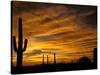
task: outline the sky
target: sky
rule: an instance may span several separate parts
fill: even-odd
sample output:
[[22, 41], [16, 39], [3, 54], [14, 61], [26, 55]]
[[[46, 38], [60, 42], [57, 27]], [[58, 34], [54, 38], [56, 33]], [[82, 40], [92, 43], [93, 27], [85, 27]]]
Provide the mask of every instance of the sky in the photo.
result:
[[[78, 60], [79, 58], [84, 56], [88, 57], [92, 62], [93, 60], [93, 48], [96, 48], [97, 46], [97, 7], [95, 6], [76, 5], [64, 4], [45, 3], [29, 2], [28, 2], [14, 1], [12, 4], [12, 36], [15, 36], [18, 43], [18, 18], [20, 17], [22, 18], [23, 26], [23, 43], [25, 39], [28, 39], [28, 43], [26, 51], [23, 54], [23, 65], [26, 66], [40, 64], [42, 63], [43, 54], [44, 54], [45, 62], [46, 64], [47, 58], [47, 54], [49, 58], [49, 63], [53, 63], [54, 57], [54, 55], [52, 54], [56, 53], [56, 59], [57, 63], [66, 63], [70, 62], [74, 60]], [[13, 48], [12, 51], [13, 49], [13, 60], [12, 60], [16, 66], [16, 53]]]

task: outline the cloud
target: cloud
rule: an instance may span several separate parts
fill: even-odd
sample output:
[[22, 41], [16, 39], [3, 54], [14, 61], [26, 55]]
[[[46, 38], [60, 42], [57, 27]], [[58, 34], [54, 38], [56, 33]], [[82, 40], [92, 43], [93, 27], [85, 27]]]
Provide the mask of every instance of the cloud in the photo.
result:
[[[12, 29], [12, 35], [14, 35], [18, 42], [18, 20], [19, 16], [21, 16], [23, 21], [23, 39], [27, 38], [28, 40], [28, 44], [27, 49], [24, 54], [24, 56], [26, 56], [33, 60], [32, 56], [33, 57], [37, 57], [37, 59], [34, 60], [34, 62], [37, 61], [39, 62], [41, 59], [41, 55], [43, 54], [47, 54], [52, 56], [54, 53], [54, 51], [57, 55], [61, 55], [59, 58], [64, 56], [65, 57], [73, 58], [75, 56], [72, 54], [68, 54], [66, 53], [77, 52], [90, 51], [95, 47], [97, 47], [97, 7], [95, 6], [85, 6], [75, 5], [59, 4], [61, 5], [56, 4], [46, 3], [28, 2], [23, 2], [15, 1], [17, 2], [13, 2], [13, 11], [12, 16], [13, 14]], [[83, 56], [84, 54], [83, 52], [83, 55], [79, 55], [79, 56]], [[89, 54], [85, 54], [89, 57], [91, 57], [87, 55]], [[90, 54], [91, 56], [93, 55], [91, 54]], [[14, 57], [16, 57], [15, 54]], [[39, 59], [38, 56], [40, 57]], [[53, 50], [50, 50], [51, 49]]]
[[31, 56], [34, 55], [32, 56], [40, 54], [43, 52], [40, 50], [36, 49], [34, 50], [30, 50], [32, 51], [24, 54], [27, 56]]

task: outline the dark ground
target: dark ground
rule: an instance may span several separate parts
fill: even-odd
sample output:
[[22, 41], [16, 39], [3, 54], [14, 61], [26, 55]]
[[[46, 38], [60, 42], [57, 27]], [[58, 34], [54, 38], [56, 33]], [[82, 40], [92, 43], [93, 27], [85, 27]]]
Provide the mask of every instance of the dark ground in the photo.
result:
[[63, 63], [57, 64], [44, 64], [40, 65], [30, 66], [23, 67], [19, 69], [15, 67], [13, 67], [11, 68], [11, 72], [12, 74], [16, 74], [29, 73], [36, 73], [49, 72], [63, 71], [67, 71], [80, 70], [84, 70], [93, 69], [97, 69], [97, 66], [93, 63], [81, 63], [77, 62], [79, 63], [73, 63], [61, 64]]

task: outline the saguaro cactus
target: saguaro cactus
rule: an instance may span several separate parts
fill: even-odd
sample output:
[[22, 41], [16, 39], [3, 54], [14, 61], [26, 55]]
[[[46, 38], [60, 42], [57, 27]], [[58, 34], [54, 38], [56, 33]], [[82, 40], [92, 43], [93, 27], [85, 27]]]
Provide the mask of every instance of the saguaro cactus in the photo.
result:
[[25, 39], [24, 44], [23, 46], [23, 39], [22, 26], [22, 19], [20, 18], [19, 17], [18, 24], [19, 22], [18, 27], [18, 32], [19, 30], [18, 35], [19, 35], [18, 38], [18, 49], [16, 43], [16, 39], [14, 35], [13, 38], [13, 42], [14, 50], [17, 54], [17, 68], [21, 68], [22, 67], [23, 53], [26, 49], [27, 45], [27, 39]]
[[93, 60], [94, 66], [98, 67], [97, 66], [97, 48], [94, 48], [93, 53]]
[[44, 64], [44, 53], [43, 55], [43, 59], [41, 60], [43, 60], [42, 64]]
[[54, 52], [54, 64], [56, 64], [56, 54]]
[[47, 65], [49, 63], [48, 58], [48, 54], [47, 57]]

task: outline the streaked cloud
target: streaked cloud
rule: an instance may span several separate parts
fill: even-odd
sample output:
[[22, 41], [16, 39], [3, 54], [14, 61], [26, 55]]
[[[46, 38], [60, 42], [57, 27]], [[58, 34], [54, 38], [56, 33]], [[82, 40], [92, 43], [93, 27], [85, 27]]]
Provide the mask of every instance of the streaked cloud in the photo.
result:
[[[18, 17], [20, 17], [21, 16], [23, 20], [23, 36], [24, 40], [26, 37], [28, 40], [28, 45], [27, 49], [24, 54], [24, 65], [26, 65], [33, 62], [36, 64], [36, 62], [39, 63], [41, 63], [43, 53], [44, 54], [49, 56], [51, 63], [53, 60], [53, 54], [56, 53], [57, 55], [57, 61], [58, 59], [63, 62], [64, 57], [65, 58], [64, 62], [68, 62], [67, 59], [70, 60], [74, 57], [76, 58], [74, 59], [78, 59], [78, 57], [84, 56], [84, 55], [90, 58], [92, 61], [93, 53], [92, 55], [93, 49], [93, 48], [97, 47], [97, 7], [95, 6], [82, 6], [78, 5], [56, 4], [46, 3], [42, 3], [32, 2], [34, 3], [19, 2], [15, 1], [13, 4], [13, 15], [12, 13], [13, 19], [13, 36], [14, 34], [17, 38], [18, 40]], [[77, 55], [73, 54], [69, 54], [74, 52], [83, 52], [83, 54], [79, 54]], [[16, 54], [14, 51], [14, 61], [16, 61]], [[91, 53], [86, 53], [84, 54], [84, 52], [86, 52], [88, 51]], [[28, 59], [31, 62], [27, 62]]]

